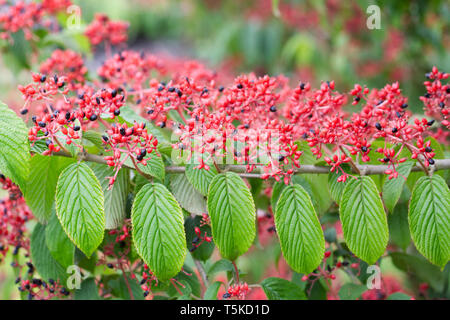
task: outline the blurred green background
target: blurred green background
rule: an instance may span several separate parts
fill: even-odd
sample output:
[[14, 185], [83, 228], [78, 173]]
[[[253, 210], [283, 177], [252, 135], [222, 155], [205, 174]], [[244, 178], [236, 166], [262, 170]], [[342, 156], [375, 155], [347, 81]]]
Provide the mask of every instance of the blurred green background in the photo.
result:
[[[165, 52], [177, 56], [200, 59], [210, 67], [228, 71], [234, 74], [252, 71], [259, 75], [265, 74], [276, 75], [282, 73], [292, 77], [293, 81], [310, 81], [316, 85], [321, 81], [335, 79], [339, 91], [346, 91], [356, 83], [365, 84], [371, 87], [381, 87], [390, 82], [399, 81], [415, 111], [421, 111], [422, 105], [418, 97], [424, 93], [423, 85], [424, 75], [434, 65], [445, 71], [450, 71], [450, 2], [438, 0], [367, 1], [315, 0], [250, 0], [246, 1], [218, 0], [73, 0], [82, 8], [82, 25], [88, 24], [97, 12], [107, 13], [112, 19], [130, 21], [129, 47], [133, 49], [146, 49], [156, 53]], [[2, 53], [4, 64], [10, 67], [25, 59], [27, 45], [16, 41], [14, 54]], [[381, 29], [369, 30], [365, 23], [370, 14], [366, 12], [370, 4], [377, 4], [380, 8]], [[4, 88], [19, 82], [20, 68], [15, 68], [12, 75], [5, 72], [0, 77], [0, 85]], [[73, 47], [72, 40], [64, 33], [50, 39], [60, 46]], [[6, 99], [9, 89], [0, 93], [0, 99]], [[36, 69], [38, 64], [27, 63], [27, 68]], [[23, 79], [28, 82], [28, 74]], [[39, 60], [46, 58], [44, 53]]]
[[[435, 0], [396, 1], [282, 0], [277, 1], [267, 0], [234, 1], [200, 0], [96, 1], [84, 0], [74, 2], [81, 6], [84, 21], [90, 21], [96, 11], [105, 12], [114, 18], [130, 21], [130, 46], [147, 47], [204, 60], [212, 67], [222, 67], [237, 72], [251, 72], [274, 75], [282, 73], [293, 77], [294, 81], [311, 81], [316, 84], [323, 80], [335, 79], [339, 90], [348, 90], [355, 82], [381, 88], [388, 82], [399, 81], [418, 112], [422, 105], [417, 99], [424, 91], [423, 85], [424, 75], [434, 65], [443, 70], [450, 71], [450, 2]], [[371, 15], [365, 12], [370, 4], [378, 4], [381, 12], [381, 30], [369, 30], [366, 26], [366, 20]]]

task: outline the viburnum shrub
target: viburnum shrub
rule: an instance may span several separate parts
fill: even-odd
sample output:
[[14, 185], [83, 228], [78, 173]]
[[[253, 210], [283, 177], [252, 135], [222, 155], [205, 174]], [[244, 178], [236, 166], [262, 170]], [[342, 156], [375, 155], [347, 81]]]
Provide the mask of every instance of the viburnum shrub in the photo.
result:
[[[0, 202], [0, 259], [5, 260], [10, 254], [18, 288], [29, 299], [75, 298], [86, 299], [114, 298], [135, 299], [147, 298], [234, 299], [256, 298], [261, 286], [268, 299], [314, 299], [313, 289], [322, 286], [330, 298], [344, 297], [335, 282], [341, 271], [352, 279], [356, 298], [385, 298], [392, 292], [389, 278], [383, 278], [383, 287], [364, 293], [366, 270], [388, 256], [407, 266], [412, 258], [404, 252], [412, 239], [415, 247], [432, 265], [417, 256], [413, 263], [425, 263], [434, 271], [445, 268], [450, 258], [450, 192], [448, 186], [450, 159], [445, 159], [444, 150], [448, 150], [450, 119], [450, 75], [434, 67], [426, 76], [423, 104], [425, 115], [412, 114], [405, 96], [398, 81], [375, 89], [357, 83], [350, 92], [340, 92], [338, 83], [324, 80], [317, 89], [309, 83], [281, 76], [240, 75], [231, 80], [228, 74], [212, 71], [199, 62], [126, 50], [111, 54], [112, 47], [125, 45], [128, 23], [113, 21], [101, 13], [85, 30], [85, 35], [96, 50], [106, 49], [107, 57], [96, 71], [87, 69], [82, 54], [69, 49], [56, 49], [31, 72], [29, 82], [18, 87], [24, 101], [17, 112], [0, 103], [0, 183], [9, 195]], [[30, 42], [36, 41], [33, 29], [36, 24], [52, 29], [55, 14], [70, 5], [70, 1], [44, 1], [40, 4], [19, 2], [0, 14], [1, 37], [13, 42], [11, 35], [22, 29]], [[248, 283], [236, 262], [240, 256], [277, 238], [285, 261], [298, 281], [269, 277], [259, 283]], [[427, 297], [427, 283], [420, 285], [422, 296]], [[215, 277], [219, 271], [226, 271], [229, 279]], [[262, 210], [260, 201], [270, 203]]]

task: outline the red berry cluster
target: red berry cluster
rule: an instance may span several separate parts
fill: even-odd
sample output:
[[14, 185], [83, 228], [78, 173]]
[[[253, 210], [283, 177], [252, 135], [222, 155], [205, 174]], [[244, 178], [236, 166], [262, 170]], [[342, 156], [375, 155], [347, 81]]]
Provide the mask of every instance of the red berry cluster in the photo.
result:
[[165, 73], [164, 64], [162, 60], [152, 55], [131, 51], [121, 51], [112, 57], [106, 60], [97, 71], [100, 78], [109, 88], [116, 88], [126, 84], [130, 90], [129, 94], [132, 94], [136, 97], [135, 100], [144, 98], [144, 92], [138, 92], [141, 90], [147, 85], [153, 72], [156, 72], [161, 75]]
[[[114, 184], [118, 172], [127, 160], [130, 159], [137, 169], [137, 164], [146, 165], [151, 156], [150, 155], [156, 148], [158, 144], [158, 140], [151, 134], [149, 134], [145, 128], [145, 123], [139, 123], [135, 122], [133, 126], [130, 127], [125, 123], [121, 125], [117, 125], [113, 124], [107, 131], [107, 135], [102, 136], [104, 143], [110, 148], [105, 151], [113, 153], [112, 155], [104, 157], [108, 165], [115, 168], [116, 172], [114, 176], [110, 178], [110, 187]], [[152, 156], [157, 156], [154, 152]]]
[[[430, 133], [430, 128], [435, 120], [416, 119], [411, 123], [409, 119], [411, 115], [407, 110], [408, 106], [406, 98], [402, 97], [398, 82], [383, 88], [370, 90], [357, 85], [350, 91], [354, 105], [364, 102], [361, 112], [348, 116], [341, 109], [346, 100], [345, 96], [333, 91], [335, 84], [332, 82], [322, 83], [320, 90], [310, 91], [308, 84], [301, 84], [294, 94], [295, 99], [288, 105], [285, 114], [296, 126], [297, 133], [307, 140], [312, 152], [320, 159], [325, 152], [324, 160], [331, 166], [331, 171], [339, 170], [343, 173], [338, 180], [345, 181], [348, 175], [343, 169], [343, 163], [366, 162], [370, 161], [369, 153], [371, 149], [372, 142], [379, 138], [383, 138], [385, 142], [385, 147], [376, 150], [385, 156], [378, 160], [390, 166], [387, 172], [390, 178], [397, 178], [396, 166], [407, 160], [402, 154], [403, 149], [409, 150], [412, 159], [420, 157], [426, 167], [434, 162], [433, 157], [435, 153], [421, 151], [414, 143], [419, 143], [423, 137]], [[329, 145], [333, 145], [333, 149], [329, 149]]]
[[229, 287], [227, 291], [223, 296], [224, 299], [229, 299], [235, 297], [242, 300], [245, 299], [246, 295], [250, 292], [250, 288], [246, 282], [241, 282], [243, 283], [235, 284]]
[[336, 276], [332, 272], [337, 268], [343, 267], [342, 266], [342, 262], [338, 262], [335, 267], [326, 266], [326, 262], [329, 257], [331, 256], [331, 252], [330, 251], [326, 251], [324, 255], [323, 264], [323, 265], [318, 267], [316, 271], [308, 275], [304, 275], [302, 278], [302, 281], [309, 281], [313, 283], [321, 278], [335, 280]]
[[40, 73], [45, 75], [56, 74], [63, 76], [67, 79], [68, 85], [70, 90], [74, 90], [79, 88], [86, 81], [85, 77], [87, 73], [87, 69], [84, 64], [82, 57], [77, 53], [71, 50], [62, 50], [58, 49], [52, 53], [50, 57], [43, 62], [40, 67]]
[[[120, 114], [120, 109], [124, 104], [124, 95], [118, 92], [121, 90], [101, 89], [97, 91], [88, 86], [79, 84], [77, 87], [73, 81], [70, 87], [66, 85], [68, 80], [71, 75], [65, 76], [59, 76], [55, 74], [50, 77], [44, 74], [33, 74], [33, 83], [26, 86], [19, 86], [19, 90], [22, 92], [25, 103], [21, 111], [21, 115], [27, 115], [30, 107], [36, 102], [45, 101], [36, 108], [37, 114], [31, 118], [34, 125], [29, 131], [29, 140], [33, 142], [43, 140], [49, 149], [44, 152], [45, 155], [60, 151], [63, 147], [58, 139], [64, 138], [67, 145], [73, 144], [82, 149], [82, 146], [73, 141], [81, 138], [80, 131], [82, 127], [87, 127], [92, 126], [94, 121], [98, 120], [102, 121], [101, 116], [108, 115], [112, 119]], [[70, 95], [73, 91], [78, 92], [76, 96]], [[56, 69], [64, 67], [60, 64]], [[47, 66], [49, 61], [44, 64]]]
[[[105, 61], [98, 71], [99, 79], [86, 82], [86, 68], [81, 57], [70, 50], [57, 50], [41, 65], [40, 74], [33, 74], [33, 83], [19, 88], [25, 100], [23, 115], [35, 102], [38, 114], [32, 118], [35, 124], [29, 135], [31, 141], [45, 140], [48, 146], [47, 154], [64, 149], [56, 134], [62, 135], [68, 145], [83, 136], [77, 132], [102, 125], [107, 129], [105, 142], [110, 148], [106, 160], [118, 171], [129, 157], [134, 164], [144, 164], [158, 142], [139, 123], [132, 126], [106, 123], [105, 114], [113, 119], [120, 114], [120, 108], [126, 103], [132, 105], [138, 114], [161, 128], [170, 128], [176, 137], [173, 146], [186, 163], [192, 161], [201, 169], [209, 170], [211, 164], [244, 164], [248, 172], [260, 171], [263, 179], [272, 177], [287, 184], [300, 165], [303, 152], [298, 140], [306, 140], [313, 154], [331, 166], [331, 171], [341, 171], [340, 181], [345, 181], [349, 175], [344, 169], [344, 165], [349, 165], [355, 169], [359, 163], [371, 161], [373, 144], [377, 139], [384, 140], [384, 148], [377, 145], [375, 150], [381, 154], [380, 162], [388, 166], [386, 172], [391, 180], [398, 177], [397, 166], [409, 158], [418, 160], [425, 169], [434, 163], [435, 152], [425, 137], [439, 135], [442, 141], [448, 134], [448, 113], [450, 85], [441, 82], [449, 77], [435, 68], [427, 76], [430, 81], [424, 82], [428, 92], [423, 98], [428, 115], [440, 120], [441, 127], [428, 119], [411, 119], [412, 115], [398, 83], [389, 84], [380, 89], [372, 89], [356, 84], [348, 94], [338, 92], [334, 81], [324, 81], [317, 90], [302, 81], [292, 88], [287, 77], [258, 77], [253, 74], [238, 76], [226, 86], [218, 84], [229, 80], [226, 75], [214, 72], [197, 62], [149, 55], [143, 52], [121, 51]], [[86, 30], [86, 34], [94, 45], [104, 42], [110, 46], [126, 41], [127, 24], [113, 21], [100, 13]], [[350, 113], [343, 110], [349, 99], [354, 106], [361, 105], [359, 112]], [[56, 8], [58, 2], [48, 1], [47, 6]]]
[[117, 235], [116, 239], [115, 240], [116, 243], [125, 241], [125, 240], [129, 239], [130, 235], [130, 233], [129, 226], [126, 224], [124, 224], [120, 230], [113, 230], [109, 231], [109, 234], [112, 235]]
[[190, 252], [192, 252], [196, 250], [203, 242], [210, 242], [212, 241], [212, 237], [208, 236], [206, 231], [202, 233], [200, 228], [199, 227], [195, 227], [194, 231], [196, 235], [192, 241], [192, 246], [190, 250]]
[[71, 5], [71, 0], [45, 0], [40, 3], [20, 1], [13, 2], [13, 4], [0, 4], [3, 7], [0, 14], [0, 39], [12, 39], [11, 34], [22, 30], [24, 33], [25, 39], [30, 40], [33, 38], [33, 29], [36, 25], [41, 24], [48, 27], [52, 21], [44, 21], [43, 19], [46, 15], [50, 16], [64, 10]]
[[[426, 114], [432, 117], [441, 121], [442, 125], [448, 129], [450, 129], [450, 83], [444, 84], [441, 81], [449, 79], [450, 75], [449, 73], [439, 72], [437, 68], [433, 67], [432, 72], [425, 74], [428, 80], [424, 82], [427, 91], [425, 95], [419, 98], [423, 101], [425, 106], [425, 110]], [[448, 130], [447, 132], [445, 137], [448, 137]]]
[[4, 199], [0, 199], [0, 262], [11, 248], [13, 256], [17, 256], [21, 248], [25, 249], [26, 255], [29, 255], [29, 241], [24, 234], [27, 230], [26, 223], [34, 217], [26, 204], [21, 192], [17, 186], [11, 182], [12, 181], [0, 173], [0, 184], [3, 190], [8, 191], [8, 196]]
[[211, 221], [210, 217], [207, 213], [203, 213], [202, 216], [202, 220], [200, 222], [200, 227], [207, 225], [211, 225]]
[[145, 264], [144, 266], [144, 270], [142, 273], [142, 278], [140, 282], [141, 288], [144, 292], [143, 294], [145, 298], [151, 298], [152, 287], [154, 287], [158, 286], [158, 280], [154, 274], [150, 271], [149, 267]]
[[[70, 292], [57, 281], [51, 279], [47, 282], [41, 279], [34, 278], [23, 280], [19, 277], [16, 280], [16, 284], [20, 283], [18, 290], [22, 292], [27, 292], [27, 298], [30, 300], [34, 299], [39, 300], [50, 300], [56, 298], [60, 299], [69, 296]], [[34, 270], [33, 264], [29, 263], [29, 268]]]
[[108, 16], [104, 14], [96, 14], [93, 21], [86, 27], [85, 34], [89, 39], [92, 45], [96, 46], [103, 42], [108, 45], [117, 45], [126, 42], [128, 38], [127, 33], [128, 23], [121, 21], [114, 21], [110, 20]]

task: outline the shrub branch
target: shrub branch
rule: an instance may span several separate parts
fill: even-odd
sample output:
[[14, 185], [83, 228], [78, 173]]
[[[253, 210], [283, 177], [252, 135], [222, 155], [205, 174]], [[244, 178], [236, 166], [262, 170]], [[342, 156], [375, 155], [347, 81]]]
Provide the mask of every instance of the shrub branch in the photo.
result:
[[[354, 169], [352, 166], [352, 172], [356, 174], [362, 172], [366, 175], [378, 175], [383, 174], [388, 169], [388, 165], [357, 165], [356, 163]], [[257, 172], [248, 173], [246, 165], [219, 165], [222, 171], [231, 171], [236, 173], [245, 178], [261, 178], [262, 174]], [[321, 174], [326, 174], [330, 173], [330, 166], [306, 165], [302, 165], [294, 171], [297, 173]], [[88, 153], [82, 153], [81, 160], [103, 164], [107, 164], [102, 156]], [[450, 159], [436, 159], [434, 166], [433, 171], [446, 170], [450, 170]], [[185, 166], [167, 166], [165, 169], [166, 172], [176, 174], [185, 172]], [[424, 169], [418, 162], [416, 165], [412, 167], [411, 172], [424, 171]], [[73, 156], [69, 153], [62, 151], [54, 153], [54, 155], [66, 157], [71, 157]], [[137, 169], [133, 166], [129, 166], [125, 164], [122, 166], [133, 170]]]

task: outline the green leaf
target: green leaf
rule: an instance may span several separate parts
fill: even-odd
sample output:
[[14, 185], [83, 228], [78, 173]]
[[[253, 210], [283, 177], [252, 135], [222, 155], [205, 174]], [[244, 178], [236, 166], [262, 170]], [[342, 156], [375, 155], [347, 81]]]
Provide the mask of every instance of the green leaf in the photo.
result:
[[263, 280], [260, 284], [264, 291], [266, 295], [268, 300], [306, 300], [307, 298], [303, 290], [297, 285], [287, 280], [280, 278], [270, 277]]
[[329, 208], [332, 203], [332, 199], [329, 191], [327, 187], [327, 176], [323, 174], [307, 174], [303, 177], [309, 184], [311, 188], [311, 198], [316, 209], [318, 214], [321, 215], [325, 213]]
[[46, 244], [46, 227], [38, 223], [34, 228], [33, 232], [31, 236], [30, 244], [31, 252], [31, 258], [35, 267], [37, 271], [44, 280], [48, 282], [49, 279], [60, 280], [63, 287], [67, 278], [66, 271], [63, 266], [56, 261], [51, 254]]
[[210, 166], [209, 170], [195, 168], [197, 165], [191, 164], [186, 166], [186, 170], [185, 173], [187, 178], [197, 191], [206, 196], [208, 193], [208, 189], [210, 184], [213, 179], [218, 173], [214, 166]]
[[105, 227], [104, 196], [99, 182], [90, 168], [85, 163], [74, 163], [63, 170], [58, 180], [56, 192], [56, 212], [58, 217], [65, 232], [76, 246], [88, 257], [92, 254], [101, 243], [103, 239]]
[[387, 209], [392, 212], [400, 197], [407, 179], [414, 164], [413, 162], [409, 161], [410, 162], [405, 162], [399, 165], [396, 169], [399, 174], [399, 176], [390, 180], [386, 179], [383, 185], [382, 190], [382, 194], [384, 203]]
[[207, 212], [206, 203], [204, 196], [195, 189], [190, 183], [184, 174], [175, 174], [170, 176], [170, 189], [182, 208], [191, 213], [198, 215], [200, 215]]
[[[340, 200], [344, 190], [349, 181], [350, 177], [344, 182], [338, 182], [337, 180], [341, 175], [342, 177], [342, 172], [339, 170], [335, 170], [334, 172], [330, 172], [328, 175], [328, 184], [330, 193], [333, 200], [338, 204], [340, 203]], [[350, 174], [351, 173], [350, 166], [346, 164], [344, 164], [341, 166], [345, 172]]]
[[211, 277], [220, 272], [232, 272], [234, 269], [233, 264], [228, 260], [222, 259], [215, 262], [215, 263], [210, 266], [207, 272], [208, 277]]
[[211, 220], [212, 232], [215, 243], [223, 257], [232, 261], [244, 253], [251, 247], [256, 235], [256, 214], [253, 199], [250, 190], [244, 182], [236, 173], [229, 172], [218, 175], [213, 179], [209, 188], [208, 197], [208, 210]]
[[96, 254], [94, 254], [90, 257], [88, 258], [81, 250], [76, 247], [75, 246], [74, 260], [74, 264], [82, 268], [91, 272], [91, 273], [95, 273], [95, 271], [97, 264], [98, 259]]
[[340, 211], [340, 216], [343, 229], [344, 237], [349, 248], [355, 255], [369, 264], [373, 264], [384, 253], [388, 240], [388, 228], [387, 221], [382, 202], [375, 184], [370, 177], [364, 176], [356, 179], [351, 179], [345, 188], [341, 198]]
[[409, 224], [412, 238], [419, 252], [425, 256], [431, 262], [443, 268], [450, 259], [450, 191], [446, 183], [442, 177], [438, 175], [434, 175], [431, 177], [426, 176], [420, 178], [417, 182], [413, 190], [409, 208]]
[[422, 281], [430, 284], [430, 285], [435, 291], [442, 292], [444, 288], [445, 283], [443, 274], [438, 267], [430, 263], [426, 259], [419, 255], [415, 256], [404, 253], [398, 252], [391, 252], [390, 255], [392, 259], [394, 265], [399, 269], [415, 276]]
[[52, 213], [54, 207], [56, 187], [59, 175], [65, 167], [74, 162], [74, 159], [55, 156], [43, 156], [36, 153], [31, 159], [30, 164], [31, 168], [26, 188], [25, 197], [27, 204], [32, 211], [34, 216], [38, 218], [40, 222], [45, 223], [48, 221]]
[[104, 144], [101, 133], [100, 132], [91, 130], [87, 130], [82, 133], [82, 139], [85, 140], [89, 141], [91, 143], [99, 149], [103, 149], [104, 145]]
[[[380, 138], [379, 138], [374, 141], [371, 144], [368, 155], [370, 159], [366, 164], [374, 165], [378, 165], [382, 164], [378, 159], [382, 157], [382, 154], [377, 152], [378, 147], [379, 148], [393, 148], [393, 145], [387, 143], [384, 139]], [[381, 191], [382, 189], [382, 182], [383, 176], [381, 175], [375, 175], [371, 176], [376, 185], [378, 190]]]
[[64, 268], [74, 264], [74, 256], [75, 248], [73, 244], [64, 231], [55, 213], [53, 213], [46, 227], [46, 234], [45, 238], [47, 247], [54, 259], [60, 263]]
[[[328, 188], [324, 188], [327, 184], [327, 176], [322, 174], [303, 174], [302, 178], [308, 182], [311, 188], [305, 188], [311, 196], [314, 205], [319, 215], [325, 213], [332, 203], [332, 199]], [[311, 151], [311, 149], [306, 141], [297, 141], [296, 144], [299, 145], [299, 150], [303, 150], [303, 155], [299, 160], [301, 164], [318, 164], [316, 157]], [[304, 183], [300, 185], [306, 187]]]
[[405, 251], [409, 245], [411, 241], [411, 236], [409, 231], [408, 220], [408, 208], [406, 204], [398, 204], [394, 209], [393, 213], [389, 215], [388, 219], [389, 227], [389, 233], [391, 242], [403, 249]]
[[22, 191], [25, 191], [30, 168], [30, 149], [28, 141], [28, 131], [22, 119], [17, 116], [15, 112], [8, 108], [4, 103], [0, 102], [0, 172], [4, 175], [8, 177], [22, 189]]
[[156, 276], [162, 280], [167, 280], [175, 276], [182, 268], [186, 254], [186, 242], [183, 221], [183, 214], [181, 209], [173, 195], [168, 191], [166, 187], [158, 183], [144, 185], [136, 196], [132, 209], [133, 238], [138, 253]]
[[273, 210], [275, 211], [280, 196], [282, 192], [286, 187], [286, 185], [282, 182], [275, 182], [273, 185], [271, 199], [271, 205]]
[[217, 300], [218, 291], [223, 283], [219, 281], [216, 281], [210, 285], [207, 289], [204, 295], [203, 299], [206, 300]]
[[145, 173], [160, 180], [160, 181], [164, 181], [165, 175], [165, 168], [163, 160], [161, 156], [155, 151], [153, 151], [150, 155], [150, 159], [148, 160], [146, 165], [138, 164], [139, 169], [143, 171]]
[[[137, 165], [138, 167], [142, 172], [160, 180], [160, 181], [164, 181], [165, 175], [165, 168], [164, 163], [161, 156], [155, 151], [153, 151], [149, 156], [150, 158], [145, 166], [143, 164], [139, 163]], [[124, 163], [130, 167], [134, 168], [134, 165], [131, 159], [132, 158], [127, 158], [126, 162]]]
[[386, 300], [412, 300], [412, 297], [404, 293], [400, 292], [395, 292], [387, 297]]
[[323, 258], [325, 247], [325, 242], [322, 229], [309, 196], [305, 190], [299, 185], [292, 185], [285, 188], [281, 195], [276, 208], [275, 217], [276, 230], [280, 240], [281, 248], [284, 257], [289, 265], [295, 272], [309, 274], [319, 265]]
[[[314, 206], [315, 207], [319, 206], [315, 198], [313, 190], [312, 191], [311, 183], [306, 180], [303, 176], [299, 175], [294, 175], [291, 180], [293, 184], [299, 185], [302, 186], [309, 195]], [[271, 204], [274, 211], [276, 210], [276, 205], [283, 190], [287, 187], [285, 183], [281, 181], [280, 182], [276, 182], [273, 187], [273, 190], [271, 200]]]
[[114, 177], [114, 169], [106, 165], [94, 163], [89, 163], [90, 167], [93, 171], [100, 183], [104, 194], [105, 226], [108, 230], [117, 228], [122, 225], [126, 215], [126, 203], [128, 194], [129, 180], [129, 172], [127, 168], [122, 168], [118, 173], [115, 181], [111, 189], [109, 189], [109, 181], [107, 177]]
[[368, 290], [367, 286], [363, 285], [360, 285], [352, 283], [345, 283], [340, 289], [338, 294], [340, 299], [343, 300], [355, 300], [361, 296], [364, 292]]
[[130, 291], [128, 288], [129, 284], [134, 300], [144, 300], [143, 292], [138, 283], [127, 274], [126, 275], [127, 280], [126, 282], [124, 276], [117, 277], [116, 279], [113, 279], [108, 282], [108, 286], [112, 287], [112, 294], [116, 297], [126, 300], [131, 300]]
[[81, 282], [81, 286], [80, 289], [75, 290], [74, 295], [75, 293], [75, 300], [100, 300], [100, 297], [98, 292], [98, 288], [95, 282], [95, 278], [89, 278]]

